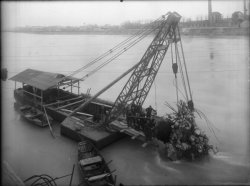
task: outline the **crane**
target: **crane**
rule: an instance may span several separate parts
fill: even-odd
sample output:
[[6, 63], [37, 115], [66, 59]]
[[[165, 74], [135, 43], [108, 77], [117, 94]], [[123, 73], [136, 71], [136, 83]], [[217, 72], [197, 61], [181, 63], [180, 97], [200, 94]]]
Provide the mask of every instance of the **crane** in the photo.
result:
[[[163, 16], [157, 31], [156, 35], [139, 62], [121, 75], [93, 96], [71, 112], [68, 116], [69, 117], [78, 111], [86, 106], [95, 99], [125, 76], [131, 72], [132, 74], [116, 99], [109, 114], [110, 115], [106, 118], [110, 118], [105, 122], [110, 122], [116, 120], [124, 111], [127, 105], [133, 103], [137, 105], [142, 106], [148, 94], [153, 83], [164, 58], [170, 46], [171, 46], [171, 54], [172, 52], [172, 44], [176, 45], [175, 46], [175, 55], [176, 61], [174, 62], [172, 54], [172, 65], [175, 77], [178, 69], [178, 61], [180, 61], [180, 56], [178, 50], [177, 43], [180, 42], [181, 43], [181, 40], [178, 24], [181, 18], [179, 14], [175, 12], [170, 12]], [[184, 62], [184, 66], [186, 73], [186, 79], [189, 89], [189, 96], [187, 90], [185, 87], [186, 98], [189, 105], [193, 107], [192, 97], [185, 63], [184, 55], [182, 55]], [[180, 68], [183, 77], [182, 78], [184, 84], [185, 84], [184, 77], [184, 70]], [[182, 54], [183, 52], [182, 44], [181, 44]]]
[[126, 104], [133, 103], [137, 105], [142, 106], [147, 96], [156, 76], [159, 69], [167, 51], [171, 43], [176, 42], [179, 40], [176, 35], [176, 29], [179, 21], [181, 17], [178, 13], [172, 13], [167, 16], [166, 20], [162, 23], [158, 32], [153, 40], [147, 49], [142, 58], [139, 65], [135, 68], [132, 74], [120, 93], [116, 100], [112, 109], [110, 113], [110, 118], [115, 119], [122, 113], [125, 108]]

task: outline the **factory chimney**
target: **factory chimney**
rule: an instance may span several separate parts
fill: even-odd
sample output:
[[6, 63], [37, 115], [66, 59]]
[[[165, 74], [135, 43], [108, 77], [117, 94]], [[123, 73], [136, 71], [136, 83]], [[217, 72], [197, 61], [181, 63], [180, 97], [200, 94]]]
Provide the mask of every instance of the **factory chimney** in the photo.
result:
[[247, 15], [246, 0], [244, 0], [244, 19], [246, 19]]
[[212, 5], [211, 0], [208, 0], [208, 16], [209, 24], [211, 27], [212, 23]]

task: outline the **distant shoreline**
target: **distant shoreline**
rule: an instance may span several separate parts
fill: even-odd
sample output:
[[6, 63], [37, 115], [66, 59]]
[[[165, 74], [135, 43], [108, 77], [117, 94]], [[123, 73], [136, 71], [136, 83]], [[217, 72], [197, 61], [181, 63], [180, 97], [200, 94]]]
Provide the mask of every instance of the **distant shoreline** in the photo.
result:
[[[233, 35], [231, 36], [240, 35], [249, 35], [249, 27], [247, 28], [227, 27], [206, 27], [204, 28], [183, 28], [181, 29], [181, 33], [182, 35], [201, 36], [214, 36], [218, 35], [219, 36], [224, 36], [222, 35], [228, 36]], [[136, 33], [140, 30], [136, 29], [132, 29], [128, 30], [117, 30], [97, 31], [6, 31], [4, 32], [23, 33], [32, 34], [53, 35], [131, 35]]]

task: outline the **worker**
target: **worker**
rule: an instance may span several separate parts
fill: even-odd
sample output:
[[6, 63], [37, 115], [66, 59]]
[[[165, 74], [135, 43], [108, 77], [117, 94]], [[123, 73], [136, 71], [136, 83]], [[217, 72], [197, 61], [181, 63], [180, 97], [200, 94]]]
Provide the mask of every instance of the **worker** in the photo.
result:
[[132, 114], [135, 114], [136, 106], [133, 102], [131, 105], [131, 110]]
[[146, 122], [144, 126], [144, 130], [143, 130], [145, 135], [146, 141], [151, 141], [154, 136], [155, 138], [155, 131], [156, 123], [154, 119], [146, 118], [145, 117]]
[[108, 118], [109, 112], [107, 108], [104, 108], [102, 112], [103, 112], [102, 117], [102, 122], [105, 123], [106, 122]]
[[147, 118], [151, 118], [152, 114], [152, 111], [156, 111], [152, 108], [151, 104], [147, 109], [146, 107], [146, 116]]
[[110, 115], [108, 114], [111, 112], [107, 109], [106, 108], [105, 113], [104, 123], [108, 123], [110, 119]]

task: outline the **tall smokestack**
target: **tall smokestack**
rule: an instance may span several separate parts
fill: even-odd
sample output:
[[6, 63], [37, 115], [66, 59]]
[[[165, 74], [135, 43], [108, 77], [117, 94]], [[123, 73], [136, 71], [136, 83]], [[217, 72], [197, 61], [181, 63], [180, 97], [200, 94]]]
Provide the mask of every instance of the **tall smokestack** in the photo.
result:
[[211, 0], [208, 0], [208, 14], [209, 24], [212, 25], [212, 5]]
[[246, 19], [247, 15], [246, 0], [244, 0], [244, 19]]

